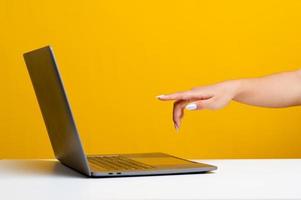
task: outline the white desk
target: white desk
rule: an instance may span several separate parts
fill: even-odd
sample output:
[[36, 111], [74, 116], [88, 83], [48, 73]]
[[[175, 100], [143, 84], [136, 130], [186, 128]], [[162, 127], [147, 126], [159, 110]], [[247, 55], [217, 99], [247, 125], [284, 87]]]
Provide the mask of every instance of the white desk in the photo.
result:
[[108, 199], [254, 199], [258, 198], [263, 199], [301, 199], [301, 159], [275, 159], [271, 160], [204, 160], [203, 162], [216, 165], [220, 168], [214, 173], [191, 175], [158, 176], [140, 177], [116, 178], [100, 179], [102, 178], [86, 178], [71, 170], [63, 166], [54, 160], [0, 160], [0, 199], [3, 200], [39, 199], [44, 200], [53, 199], [77, 200]]

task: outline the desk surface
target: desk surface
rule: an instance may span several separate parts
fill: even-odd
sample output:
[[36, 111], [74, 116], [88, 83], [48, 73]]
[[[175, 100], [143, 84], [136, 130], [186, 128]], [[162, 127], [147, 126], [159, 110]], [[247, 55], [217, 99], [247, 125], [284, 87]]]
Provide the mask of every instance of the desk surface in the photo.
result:
[[220, 167], [215, 173], [187, 175], [154, 176], [142, 177], [112, 178], [103, 179], [99, 178], [87, 178], [63, 166], [54, 160], [0, 160], [0, 199], [41, 199], [45, 200], [50, 199], [69, 199], [76, 200], [81, 199], [85, 200], [100, 199], [254, 199], [258, 198], [263, 199], [301, 199], [301, 159], [265, 159], [261, 160], [203, 160], [200, 161]]

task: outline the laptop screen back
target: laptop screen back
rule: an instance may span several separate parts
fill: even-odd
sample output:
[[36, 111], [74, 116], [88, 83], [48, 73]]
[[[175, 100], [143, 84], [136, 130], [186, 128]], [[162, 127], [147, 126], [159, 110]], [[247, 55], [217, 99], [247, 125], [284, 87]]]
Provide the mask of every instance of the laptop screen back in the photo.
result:
[[25, 61], [35, 92], [44, 120], [47, 130], [56, 158], [66, 165], [85, 174], [89, 175], [90, 173], [85, 154], [84, 153], [77, 130], [68, 101], [54, 56], [51, 48], [48, 46], [24, 54]]

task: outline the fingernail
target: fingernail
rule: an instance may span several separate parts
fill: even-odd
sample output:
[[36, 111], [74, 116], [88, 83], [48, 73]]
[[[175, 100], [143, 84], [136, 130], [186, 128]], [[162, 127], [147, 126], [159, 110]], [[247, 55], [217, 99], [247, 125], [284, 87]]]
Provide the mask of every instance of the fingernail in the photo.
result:
[[179, 132], [179, 128], [177, 124], [174, 123], [174, 125], [176, 132]]
[[187, 105], [184, 107], [188, 110], [196, 110], [197, 108], [197, 104], [193, 103], [191, 103]]
[[156, 96], [157, 99], [161, 99], [165, 97], [165, 95], [160, 95]]

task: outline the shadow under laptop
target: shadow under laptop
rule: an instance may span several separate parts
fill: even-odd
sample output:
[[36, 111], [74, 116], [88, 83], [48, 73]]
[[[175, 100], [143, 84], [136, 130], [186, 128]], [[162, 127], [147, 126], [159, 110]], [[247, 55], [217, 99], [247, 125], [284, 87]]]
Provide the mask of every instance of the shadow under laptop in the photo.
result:
[[1, 170], [5, 171], [7, 176], [7, 174], [11, 174], [15, 176], [41, 176], [69, 178], [82, 178], [87, 177], [59, 163], [58, 161], [54, 160], [2, 160]]
[[[1, 160], [0, 171], [4, 172], [6, 176], [30, 177], [42, 177], [53, 178], [51, 177], [58, 178], [87, 178], [87, 176], [81, 174], [74, 170], [67, 167], [60, 163], [56, 160]], [[180, 174], [188, 176], [195, 174], [214, 174], [214, 172], [200, 172], [196, 173]], [[181, 175], [179, 174], [170, 174], [168, 175], [144, 175], [145, 177], [158, 176], [168, 176]], [[121, 177], [109, 177], [112, 178], [129, 178], [140, 177], [138, 176], [125, 176]], [[100, 178], [98, 177], [94, 177], [95, 179]]]

